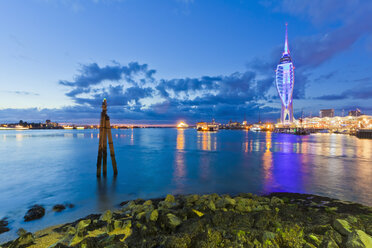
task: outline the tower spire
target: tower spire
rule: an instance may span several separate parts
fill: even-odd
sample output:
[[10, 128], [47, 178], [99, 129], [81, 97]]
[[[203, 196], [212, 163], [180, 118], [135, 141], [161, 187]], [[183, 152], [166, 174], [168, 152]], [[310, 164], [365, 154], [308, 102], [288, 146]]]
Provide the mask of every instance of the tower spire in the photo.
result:
[[288, 23], [286, 23], [286, 28], [285, 39], [284, 54], [288, 54], [289, 53], [288, 46], [288, 34], [287, 29]]

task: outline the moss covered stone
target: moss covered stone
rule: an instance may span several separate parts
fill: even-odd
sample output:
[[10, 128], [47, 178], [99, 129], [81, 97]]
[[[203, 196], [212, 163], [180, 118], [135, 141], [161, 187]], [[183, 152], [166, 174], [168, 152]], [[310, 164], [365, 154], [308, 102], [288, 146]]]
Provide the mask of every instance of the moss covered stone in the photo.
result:
[[352, 229], [350, 225], [346, 220], [340, 219], [335, 219], [333, 223], [334, 228], [340, 233], [343, 235], [347, 236], [348, 235], [352, 232]]
[[173, 203], [175, 202], [175, 197], [172, 195], [168, 194], [165, 199], [164, 201], [166, 202]]
[[101, 215], [100, 220], [108, 222], [112, 221], [111, 220], [113, 215], [111, 210], [108, 210], [106, 211]]
[[169, 213], [166, 215], [168, 222], [169, 226], [173, 228], [174, 228], [180, 225], [182, 221], [180, 221], [182, 220], [173, 214]]
[[[177, 196], [168, 195], [165, 199], [139, 200], [123, 202], [121, 209], [114, 212], [107, 211], [101, 215], [90, 215], [73, 223], [66, 224], [42, 234], [26, 234], [35, 236], [31, 247], [47, 247], [51, 245], [55, 248], [76, 247], [164, 247], [245, 247], [260, 248], [299, 247], [313, 248], [318, 247], [327, 247], [331, 248], [342, 247], [370, 247], [372, 230], [372, 211], [369, 207], [356, 204], [342, 202], [323, 197], [298, 194], [276, 193], [268, 196], [258, 196], [250, 194], [240, 194], [234, 197], [214, 194], [201, 196], [197, 195]], [[4, 248], [19, 247], [21, 237], [16, 240], [0, 245]], [[49, 237], [53, 237], [51, 242], [46, 246], [43, 240]], [[327, 211], [329, 209], [337, 207], [337, 211]]]
[[349, 248], [367, 248], [372, 247], [372, 237], [367, 234], [361, 230], [355, 230], [349, 235], [346, 243], [346, 247]]

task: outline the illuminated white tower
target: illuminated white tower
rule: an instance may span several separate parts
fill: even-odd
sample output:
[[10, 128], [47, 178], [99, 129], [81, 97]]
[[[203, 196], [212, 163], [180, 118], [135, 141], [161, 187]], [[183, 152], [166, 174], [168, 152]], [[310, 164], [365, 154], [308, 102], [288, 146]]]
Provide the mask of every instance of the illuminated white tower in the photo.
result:
[[293, 121], [293, 99], [294, 77], [294, 68], [288, 47], [288, 43], [287, 24], [286, 25], [286, 29], [285, 40], [284, 51], [281, 58], [276, 70], [276, 87], [282, 103], [281, 116], [281, 124], [291, 124]]

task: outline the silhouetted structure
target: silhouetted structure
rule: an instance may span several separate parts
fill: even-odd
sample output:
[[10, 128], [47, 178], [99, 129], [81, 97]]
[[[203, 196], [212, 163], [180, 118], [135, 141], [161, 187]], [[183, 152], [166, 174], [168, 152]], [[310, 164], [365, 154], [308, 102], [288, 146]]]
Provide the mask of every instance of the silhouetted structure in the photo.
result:
[[323, 109], [321, 110], [320, 110], [319, 114], [320, 118], [329, 117], [333, 117], [335, 116], [334, 111], [334, 109]]
[[118, 174], [117, 167], [114, 150], [112, 137], [111, 130], [110, 120], [108, 115], [107, 114], [107, 103], [106, 99], [104, 99], [102, 104], [102, 108], [100, 124], [99, 143], [98, 155], [97, 160], [97, 177], [101, 177], [101, 163], [102, 161], [103, 168], [103, 176], [107, 176], [107, 138], [109, 145], [112, 164], [115, 177]]

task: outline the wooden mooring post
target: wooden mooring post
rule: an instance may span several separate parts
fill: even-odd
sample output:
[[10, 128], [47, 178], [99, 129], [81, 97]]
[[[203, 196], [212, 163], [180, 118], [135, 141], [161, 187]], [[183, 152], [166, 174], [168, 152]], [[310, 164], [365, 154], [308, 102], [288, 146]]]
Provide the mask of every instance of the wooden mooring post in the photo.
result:
[[115, 177], [118, 174], [116, 161], [115, 156], [113, 143], [111, 130], [110, 119], [108, 115], [107, 114], [107, 103], [106, 99], [104, 99], [102, 104], [102, 108], [100, 124], [99, 139], [99, 144], [97, 160], [97, 177], [101, 177], [101, 163], [103, 166], [102, 165], [103, 172], [103, 176], [107, 176], [107, 138], [108, 140], [111, 158], [114, 173]]

